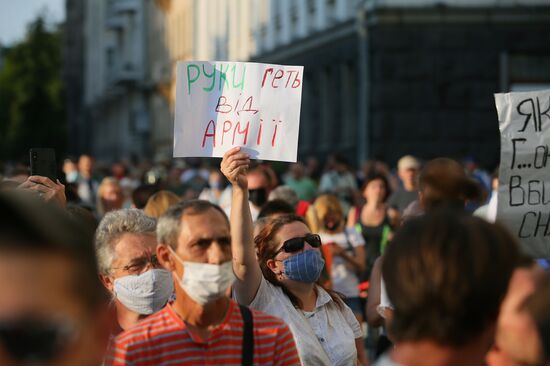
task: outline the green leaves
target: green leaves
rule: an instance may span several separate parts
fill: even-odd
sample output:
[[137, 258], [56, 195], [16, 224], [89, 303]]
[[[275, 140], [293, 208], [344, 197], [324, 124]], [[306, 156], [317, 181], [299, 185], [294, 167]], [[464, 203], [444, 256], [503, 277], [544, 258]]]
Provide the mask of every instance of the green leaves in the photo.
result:
[[0, 70], [0, 159], [26, 159], [29, 147], [54, 147], [59, 155], [64, 154], [66, 143], [66, 122], [65, 105], [61, 73], [62, 69], [62, 35], [59, 29], [49, 30], [42, 16], [39, 17], [29, 25], [25, 39], [20, 43], [10, 48], [2, 50], [2, 66]]

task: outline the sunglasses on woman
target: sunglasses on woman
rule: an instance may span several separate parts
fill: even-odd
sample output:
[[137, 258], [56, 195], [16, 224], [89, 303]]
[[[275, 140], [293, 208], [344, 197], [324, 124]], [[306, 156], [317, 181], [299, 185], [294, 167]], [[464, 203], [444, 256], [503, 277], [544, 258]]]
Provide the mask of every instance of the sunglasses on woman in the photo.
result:
[[289, 253], [294, 253], [303, 250], [306, 241], [311, 247], [318, 248], [321, 246], [321, 239], [319, 235], [315, 234], [306, 234], [305, 236], [292, 238], [285, 241], [282, 246], [274, 255], [275, 256], [282, 251]]

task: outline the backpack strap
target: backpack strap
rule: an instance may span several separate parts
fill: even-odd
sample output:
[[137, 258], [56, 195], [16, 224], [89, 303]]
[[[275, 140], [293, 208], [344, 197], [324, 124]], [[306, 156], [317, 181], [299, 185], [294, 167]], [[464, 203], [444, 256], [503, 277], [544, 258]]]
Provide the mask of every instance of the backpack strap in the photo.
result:
[[344, 233], [346, 241], [347, 246], [347, 250], [353, 253], [354, 256], [355, 254], [355, 249], [352, 244], [349, 238], [349, 235], [346, 228], [344, 231]]
[[243, 320], [244, 325], [243, 328], [242, 353], [242, 366], [253, 366], [254, 349], [253, 326], [253, 319], [251, 310], [247, 306], [239, 305], [240, 310]]

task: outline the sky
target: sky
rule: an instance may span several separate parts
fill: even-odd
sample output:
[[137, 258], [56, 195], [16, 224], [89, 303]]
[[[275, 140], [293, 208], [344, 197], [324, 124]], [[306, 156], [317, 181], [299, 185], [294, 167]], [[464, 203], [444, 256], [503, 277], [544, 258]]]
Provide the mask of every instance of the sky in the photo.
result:
[[59, 22], [64, 20], [65, 14], [65, 0], [0, 0], [0, 44], [8, 46], [24, 38], [27, 25], [30, 21], [34, 20], [39, 13], [46, 10], [47, 18], [48, 22]]

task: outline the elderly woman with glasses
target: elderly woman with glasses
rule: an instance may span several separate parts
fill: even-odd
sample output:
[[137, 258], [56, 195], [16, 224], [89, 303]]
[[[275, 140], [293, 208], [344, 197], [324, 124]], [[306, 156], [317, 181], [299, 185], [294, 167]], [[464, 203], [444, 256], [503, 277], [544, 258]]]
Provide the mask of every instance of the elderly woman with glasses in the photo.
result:
[[101, 281], [112, 297], [114, 317], [112, 336], [135, 325], [141, 319], [163, 308], [174, 292], [171, 274], [161, 266], [155, 253], [157, 244], [156, 233], [156, 219], [149, 217], [139, 209], [123, 209], [107, 213], [98, 226], [95, 236], [95, 244]]
[[302, 364], [307, 365], [346, 365], [367, 364], [364, 348], [361, 328], [352, 311], [338, 295], [317, 284], [324, 262], [320, 249], [321, 241], [318, 235], [312, 234], [302, 218], [292, 215], [283, 216], [268, 222], [253, 240], [251, 212], [249, 208], [246, 171], [250, 163], [249, 156], [238, 147], [230, 150], [225, 154], [221, 164], [221, 170], [234, 187], [232, 193], [231, 226], [233, 267], [237, 280], [234, 284], [234, 294], [238, 302], [256, 309], [281, 318], [288, 324], [294, 336]]

